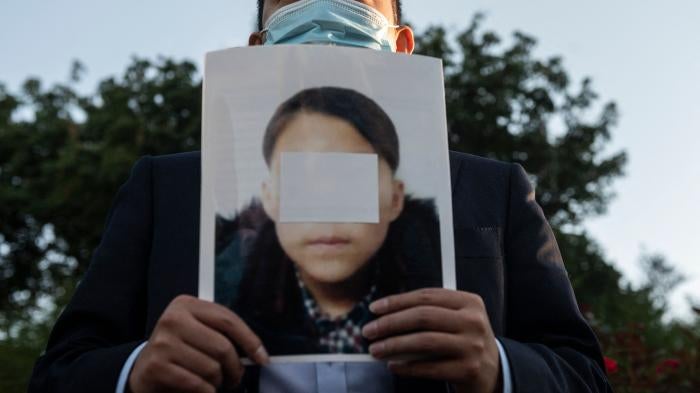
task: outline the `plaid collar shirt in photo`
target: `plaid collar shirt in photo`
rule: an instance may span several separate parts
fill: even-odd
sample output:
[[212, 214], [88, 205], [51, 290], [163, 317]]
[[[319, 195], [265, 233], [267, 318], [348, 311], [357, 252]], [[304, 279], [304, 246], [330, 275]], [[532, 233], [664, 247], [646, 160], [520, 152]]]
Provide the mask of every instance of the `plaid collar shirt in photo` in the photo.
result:
[[319, 344], [323, 351], [329, 353], [368, 353], [368, 343], [362, 335], [362, 327], [374, 318], [369, 309], [369, 304], [375, 300], [376, 292], [376, 286], [372, 286], [368, 294], [360, 301], [346, 315], [333, 318], [322, 312], [317, 303], [297, 274], [298, 285], [301, 291], [305, 310], [315, 325], [319, 339]]

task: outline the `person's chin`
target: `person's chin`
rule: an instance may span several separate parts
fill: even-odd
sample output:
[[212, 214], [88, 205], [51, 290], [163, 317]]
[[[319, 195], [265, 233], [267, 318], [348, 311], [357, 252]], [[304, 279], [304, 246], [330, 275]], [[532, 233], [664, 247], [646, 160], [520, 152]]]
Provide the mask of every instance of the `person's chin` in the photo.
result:
[[325, 259], [327, 260], [319, 260], [315, 262], [315, 266], [311, 266], [307, 269], [304, 269], [306, 273], [310, 278], [319, 283], [330, 285], [342, 283], [354, 275], [358, 269], [348, 269], [348, 261], [338, 260], [339, 259], [331, 260]]

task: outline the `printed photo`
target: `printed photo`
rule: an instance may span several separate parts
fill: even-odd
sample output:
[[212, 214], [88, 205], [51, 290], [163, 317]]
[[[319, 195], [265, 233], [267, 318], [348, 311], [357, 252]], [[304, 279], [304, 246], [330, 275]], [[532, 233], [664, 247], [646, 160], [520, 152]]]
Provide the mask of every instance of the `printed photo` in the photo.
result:
[[[418, 130], [399, 120], [403, 113], [388, 110], [362, 88], [339, 80], [337, 84], [320, 85], [312, 83], [285, 96], [275, 90], [267, 99], [278, 104], [267, 111], [242, 97], [231, 96], [235, 89], [211, 98], [213, 117], [229, 120], [209, 130], [205, 119], [203, 155], [202, 248], [200, 275], [200, 295], [230, 308], [245, 321], [262, 340], [273, 360], [298, 361], [340, 360], [369, 361], [368, 342], [361, 334], [361, 328], [375, 317], [368, 308], [372, 301], [394, 294], [425, 287], [445, 286], [445, 257], [444, 248], [453, 249], [451, 232], [442, 230], [441, 220], [447, 212], [451, 217], [446, 132], [438, 119], [431, 129]], [[421, 154], [432, 159], [432, 169], [416, 171], [409, 163]], [[205, 73], [205, 118], [207, 114], [209, 83], [216, 78]], [[374, 96], [388, 98], [374, 87]], [[401, 101], [391, 107], [401, 108]]]

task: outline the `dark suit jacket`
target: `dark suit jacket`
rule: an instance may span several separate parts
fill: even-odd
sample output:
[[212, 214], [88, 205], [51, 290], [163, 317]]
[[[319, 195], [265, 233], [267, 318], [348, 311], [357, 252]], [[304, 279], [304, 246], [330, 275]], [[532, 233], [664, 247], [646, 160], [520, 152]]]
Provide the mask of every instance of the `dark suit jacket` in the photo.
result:
[[[30, 383], [29, 392], [113, 392], [122, 366], [135, 347], [148, 338], [161, 314], [172, 299], [181, 294], [197, 295], [200, 182], [200, 153], [184, 153], [158, 157], [145, 157], [137, 162], [128, 181], [121, 188], [109, 214], [103, 237], [84, 278], [52, 331], [45, 354], [38, 359]], [[505, 348], [510, 362], [515, 392], [598, 392], [611, 390], [606, 379], [600, 348], [593, 333], [580, 313], [553, 234], [539, 206], [525, 172], [520, 166], [452, 152], [450, 156], [451, 163], [457, 280], [459, 289], [479, 294], [484, 300], [493, 330]], [[419, 384], [399, 384], [412, 390], [417, 391]]]

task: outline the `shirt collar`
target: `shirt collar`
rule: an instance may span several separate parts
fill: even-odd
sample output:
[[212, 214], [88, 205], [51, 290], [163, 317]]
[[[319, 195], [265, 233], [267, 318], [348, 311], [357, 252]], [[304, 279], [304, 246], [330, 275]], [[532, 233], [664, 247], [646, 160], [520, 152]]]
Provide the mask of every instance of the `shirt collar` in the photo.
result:
[[367, 353], [367, 343], [361, 333], [362, 326], [374, 318], [369, 309], [369, 304], [375, 300], [377, 292], [376, 285], [372, 285], [368, 292], [347, 314], [333, 318], [322, 311], [313, 296], [300, 277], [299, 272], [295, 269], [298, 285], [301, 292], [305, 311], [313, 322], [317, 332], [320, 346], [329, 353]]

